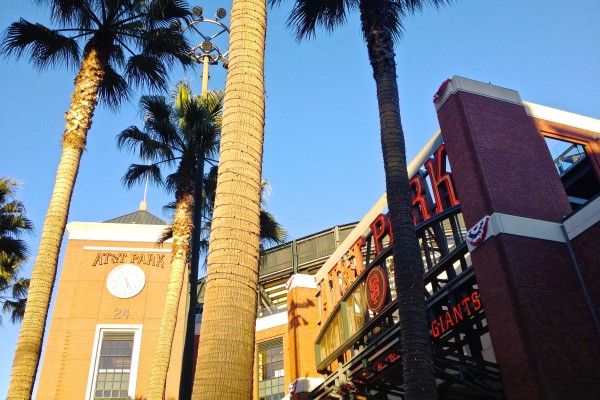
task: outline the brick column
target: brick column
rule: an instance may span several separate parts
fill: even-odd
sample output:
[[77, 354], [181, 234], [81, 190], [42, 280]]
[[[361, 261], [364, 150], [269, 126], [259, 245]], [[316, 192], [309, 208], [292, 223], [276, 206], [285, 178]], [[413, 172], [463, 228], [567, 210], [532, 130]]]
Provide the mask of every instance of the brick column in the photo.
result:
[[500, 230], [473, 250], [471, 256], [489, 327], [495, 354], [499, 365], [508, 399], [568, 399], [593, 398], [598, 395], [598, 384], [593, 385], [595, 372], [589, 370], [598, 366], [590, 361], [590, 346], [598, 348], [598, 338], [594, 328], [590, 332], [589, 317], [568, 250], [560, 233], [562, 220], [571, 210], [564, 190], [544, 140], [527, 114], [518, 92], [454, 76], [450, 83], [438, 93], [436, 105], [440, 125], [467, 227], [471, 228], [486, 215], [495, 216], [494, 221], [508, 221], [512, 223], [510, 232]]
[[288, 325], [288, 331], [289, 347], [288, 352], [289, 360], [290, 380], [294, 385], [294, 394], [290, 397], [295, 400], [309, 399], [308, 393], [322, 381], [322, 376], [316, 372], [315, 347], [315, 341], [320, 329], [317, 323], [319, 318], [316, 294], [316, 285], [314, 276], [299, 274], [294, 274], [287, 283]]

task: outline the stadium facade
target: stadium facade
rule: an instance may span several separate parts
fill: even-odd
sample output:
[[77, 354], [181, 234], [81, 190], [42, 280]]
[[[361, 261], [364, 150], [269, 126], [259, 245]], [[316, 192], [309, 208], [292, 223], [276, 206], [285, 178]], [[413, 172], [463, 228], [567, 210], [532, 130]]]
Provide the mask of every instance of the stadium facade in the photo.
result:
[[[455, 76], [442, 85], [434, 97], [440, 129], [409, 166], [416, 228], [424, 266], [424, 286], [439, 397], [443, 399], [580, 399], [600, 396], [600, 345], [600, 274], [600, 195], [600, 121], [523, 101], [516, 91]], [[255, 399], [403, 399], [402, 358], [394, 283], [393, 240], [384, 195], [361, 221], [329, 229], [269, 250], [261, 267], [255, 358]], [[149, 239], [162, 226], [139, 212], [132, 214], [132, 225], [121, 219], [98, 224], [69, 224], [69, 240], [38, 391], [38, 399], [63, 398], [63, 392], [87, 399], [144, 396], [148, 374], [168, 272], [168, 247], [158, 252]], [[181, 356], [182, 330], [179, 324], [166, 395], [176, 397]], [[198, 301], [203, 302], [202, 281]], [[196, 322], [201, 323], [201, 308]]]

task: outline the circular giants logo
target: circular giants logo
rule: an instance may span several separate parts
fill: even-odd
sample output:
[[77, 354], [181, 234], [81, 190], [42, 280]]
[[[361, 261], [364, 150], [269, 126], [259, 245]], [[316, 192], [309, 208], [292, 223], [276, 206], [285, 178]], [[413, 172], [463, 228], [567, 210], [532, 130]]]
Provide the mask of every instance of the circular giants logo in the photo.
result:
[[374, 312], [379, 312], [385, 304], [388, 292], [388, 284], [385, 272], [380, 266], [375, 266], [369, 273], [366, 280], [366, 299], [368, 308]]

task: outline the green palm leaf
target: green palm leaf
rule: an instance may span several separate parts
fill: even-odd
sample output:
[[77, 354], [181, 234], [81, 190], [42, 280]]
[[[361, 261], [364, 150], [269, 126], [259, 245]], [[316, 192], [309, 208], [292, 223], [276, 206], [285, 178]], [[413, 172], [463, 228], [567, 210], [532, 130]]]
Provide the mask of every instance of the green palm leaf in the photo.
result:
[[43, 69], [50, 66], [64, 65], [72, 67], [78, 64], [80, 59], [80, 50], [77, 41], [73, 38], [65, 36], [56, 31], [51, 30], [40, 24], [33, 24], [21, 18], [20, 20], [11, 24], [4, 32], [4, 38], [2, 46], [2, 53], [19, 58], [23, 56], [30, 58], [33, 64], [40, 69]]

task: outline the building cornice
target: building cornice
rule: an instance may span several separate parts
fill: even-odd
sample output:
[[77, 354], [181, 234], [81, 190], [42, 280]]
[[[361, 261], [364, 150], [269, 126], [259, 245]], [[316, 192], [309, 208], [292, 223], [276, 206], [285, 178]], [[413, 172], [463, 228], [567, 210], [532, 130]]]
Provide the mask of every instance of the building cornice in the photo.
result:
[[69, 240], [109, 241], [132, 242], [144, 242], [155, 243], [167, 226], [165, 225], [148, 225], [126, 224], [102, 223], [76, 222], [71, 222], [66, 227]]

